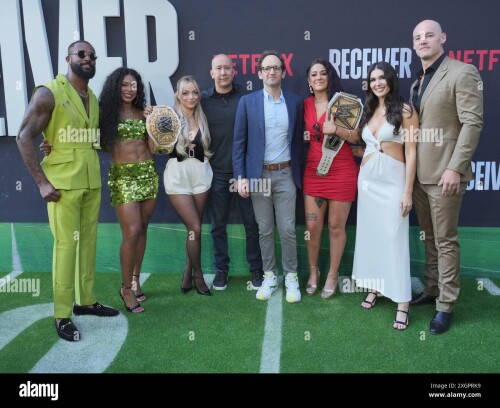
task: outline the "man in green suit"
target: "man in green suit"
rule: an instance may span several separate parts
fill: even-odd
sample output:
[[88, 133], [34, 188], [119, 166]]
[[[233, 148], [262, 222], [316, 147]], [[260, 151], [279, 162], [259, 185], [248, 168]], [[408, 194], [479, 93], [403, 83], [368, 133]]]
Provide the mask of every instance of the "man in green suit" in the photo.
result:
[[[100, 166], [97, 153], [98, 139], [99, 108], [97, 98], [88, 86], [88, 81], [95, 75], [96, 55], [93, 46], [85, 41], [76, 41], [69, 46], [66, 58], [68, 65], [68, 75], [60, 74], [52, 81], [36, 88], [22, 122], [17, 139], [17, 143], [24, 162], [38, 185], [42, 198], [48, 202], [48, 212], [50, 227], [54, 238], [53, 263], [54, 316], [56, 329], [59, 336], [68, 341], [79, 341], [80, 333], [71, 320], [72, 312], [76, 315], [90, 314], [100, 316], [114, 316], [118, 314], [117, 310], [97, 303], [93, 291], [97, 229], [101, 192]], [[33, 140], [42, 131], [53, 152], [39, 164]]]
[[421, 135], [427, 135], [417, 142], [417, 173], [413, 194], [417, 214], [421, 230], [426, 234], [424, 238], [426, 261], [424, 291], [411, 301], [409, 305], [436, 304], [436, 311], [428, 329], [433, 334], [441, 334], [449, 329], [453, 312], [459, 295], [460, 249], [458, 238], [458, 225], [460, 208], [467, 182], [472, 179], [471, 161], [478, 143], [483, 124], [483, 102], [482, 81], [477, 69], [472, 65], [451, 59], [445, 55], [443, 45], [446, 41], [446, 35], [437, 21], [425, 20], [418, 24], [413, 31], [413, 46], [423, 65], [411, 89], [411, 101], [419, 115]]

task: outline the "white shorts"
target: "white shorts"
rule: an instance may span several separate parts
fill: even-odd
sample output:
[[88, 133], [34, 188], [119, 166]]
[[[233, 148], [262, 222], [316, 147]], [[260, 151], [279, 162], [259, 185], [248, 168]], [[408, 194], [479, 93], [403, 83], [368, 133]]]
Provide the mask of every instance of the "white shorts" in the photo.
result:
[[175, 157], [168, 160], [164, 173], [164, 183], [166, 193], [170, 195], [177, 194], [185, 194], [189, 195], [198, 194], [208, 191], [211, 186], [213, 175], [211, 167], [207, 158], [205, 158], [203, 163], [195, 158], [187, 158], [180, 162]]

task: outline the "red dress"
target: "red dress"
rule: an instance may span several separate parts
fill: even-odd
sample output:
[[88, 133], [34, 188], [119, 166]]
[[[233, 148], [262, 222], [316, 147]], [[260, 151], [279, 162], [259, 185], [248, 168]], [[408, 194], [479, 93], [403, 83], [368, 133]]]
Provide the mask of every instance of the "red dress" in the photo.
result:
[[[314, 97], [310, 97], [304, 100], [304, 110], [305, 130], [310, 133], [310, 146], [306, 162], [303, 183], [303, 190], [305, 195], [327, 199], [342, 202], [352, 202], [355, 200], [358, 174], [359, 169], [355, 161], [350, 147], [348, 143], [344, 143], [337, 155], [334, 159], [326, 177], [317, 176], [316, 171], [322, 156], [322, 146], [323, 138], [322, 127], [325, 120], [326, 113], [325, 112], [318, 121], [314, 104]], [[320, 134], [319, 142], [315, 140], [314, 134]], [[319, 132], [313, 128], [317, 122], [319, 125]]]

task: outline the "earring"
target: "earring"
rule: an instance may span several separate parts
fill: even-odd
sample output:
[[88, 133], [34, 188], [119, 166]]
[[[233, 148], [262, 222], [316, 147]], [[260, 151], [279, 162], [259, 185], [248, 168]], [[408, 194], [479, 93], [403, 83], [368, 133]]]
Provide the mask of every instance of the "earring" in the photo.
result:
[[309, 85], [309, 90], [312, 95], [314, 93], [313, 89], [311, 85]]

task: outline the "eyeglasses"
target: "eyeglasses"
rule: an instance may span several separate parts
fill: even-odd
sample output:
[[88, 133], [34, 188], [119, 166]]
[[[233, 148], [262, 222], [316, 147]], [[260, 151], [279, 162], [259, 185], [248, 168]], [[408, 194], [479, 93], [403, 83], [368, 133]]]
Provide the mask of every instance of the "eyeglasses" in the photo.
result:
[[271, 72], [271, 70], [274, 70], [275, 73], [280, 73], [282, 71], [282, 67], [280, 66], [267, 66], [265, 67], [261, 67], [261, 71], [265, 72], [267, 74]]
[[320, 142], [321, 138], [321, 134], [319, 134], [320, 130], [320, 126], [319, 123], [315, 123], [313, 126], [313, 129], [318, 133], [314, 134], [314, 140], [318, 142]]
[[98, 58], [96, 54], [95, 53], [87, 52], [83, 50], [80, 50], [80, 51], [69, 54], [70, 55], [77, 55], [80, 59], [84, 59], [87, 55], [93, 61], [94, 61]]

